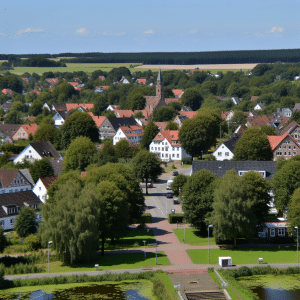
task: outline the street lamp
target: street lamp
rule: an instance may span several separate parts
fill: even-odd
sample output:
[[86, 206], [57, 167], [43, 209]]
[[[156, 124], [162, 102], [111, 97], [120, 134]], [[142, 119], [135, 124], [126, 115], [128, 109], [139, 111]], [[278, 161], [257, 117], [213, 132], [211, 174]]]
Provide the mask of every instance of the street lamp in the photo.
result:
[[297, 229], [297, 262], [299, 265], [299, 256], [298, 249], [299, 241], [298, 226], [293, 227], [296, 229]]
[[143, 240], [144, 244], [144, 256], [146, 259], [146, 255], [145, 246], [146, 240]]
[[50, 273], [50, 269], [49, 256], [49, 245], [52, 244], [52, 241], [49, 241], [48, 244], [48, 273]]
[[156, 252], [156, 266], [157, 264], [157, 240], [155, 236], [155, 240]]
[[210, 263], [210, 239], [209, 232], [209, 228], [212, 228], [213, 226], [214, 225], [209, 225], [208, 228], [208, 251], [209, 265]]

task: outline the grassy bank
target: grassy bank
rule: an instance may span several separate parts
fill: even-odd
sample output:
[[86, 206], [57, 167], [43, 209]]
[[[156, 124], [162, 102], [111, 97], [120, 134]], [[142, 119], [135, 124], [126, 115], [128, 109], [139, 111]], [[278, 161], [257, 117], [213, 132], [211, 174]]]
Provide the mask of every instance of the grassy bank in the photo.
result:
[[[207, 246], [208, 244], [208, 237], [206, 236], [204, 237], [200, 235], [200, 231], [197, 230], [192, 228], [186, 228], [185, 231], [185, 244], [187, 244], [195, 246]], [[178, 228], [180, 229], [173, 229], [173, 230], [179, 241], [183, 243], [184, 237], [184, 229], [182, 228]], [[210, 239], [210, 245], [216, 245], [215, 240], [212, 236]]]
[[[297, 253], [296, 249], [277, 249], [254, 249], [232, 250], [210, 249], [210, 258], [211, 264], [218, 264], [218, 257], [223, 256], [228, 256], [232, 257], [232, 262], [234, 265], [249, 264], [258, 264], [258, 258], [263, 258], [264, 263], [273, 264], [280, 263], [284, 264], [289, 263], [297, 263]], [[208, 264], [208, 250], [187, 250], [188, 255], [195, 264]]]

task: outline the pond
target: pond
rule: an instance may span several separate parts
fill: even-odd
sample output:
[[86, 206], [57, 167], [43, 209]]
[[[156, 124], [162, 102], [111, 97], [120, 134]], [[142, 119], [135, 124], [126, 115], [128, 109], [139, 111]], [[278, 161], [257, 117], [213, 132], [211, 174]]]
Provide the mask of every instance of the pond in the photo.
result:
[[238, 281], [243, 285], [249, 288], [262, 300], [274, 300], [278, 299], [291, 300], [300, 300], [300, 274], [294, 275], [258, 275], [246, 277], [240, 277]]
[[65, 300], [65, 299], [76, 300], [86, 299], [90, 300], [94, 299], [117, 300], [153, 300], [152, 291], [152, 283], [146, 281], [144, 282], [127, 282], [107, 284], [109, 283], [102, 284], [100, 283], [68, 284], [60, 285], [52, 288], [48, 286], [36, 287], [30, 287], [13, 289], [9, 292], [2, 291], [0, 294], [0, 300], [16, 299], [17, 300], [50, 300], [54, 299]]

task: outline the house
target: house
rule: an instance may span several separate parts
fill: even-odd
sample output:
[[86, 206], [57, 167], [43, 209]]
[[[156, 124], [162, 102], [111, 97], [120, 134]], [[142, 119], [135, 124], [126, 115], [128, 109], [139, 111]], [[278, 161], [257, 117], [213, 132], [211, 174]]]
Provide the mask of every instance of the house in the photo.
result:
[[251, 99], [252, 102], [257, 100], [259, 97], [260, 96], [252, 96]]
[[300, 80], [300, 76], [296, 76], [295, 75], [294, 80]]
[[296, 111], [300, 112], [300, 103], [295, 103], [293, 110], [293, 112]]
[[113, 139], [113, 145], [115, 145], [122, 139], [127, 139], [130, 143], [131, 144], [135, 145], [139, 145], [142, 139], [143, 134], [144, 132], [141, 126], [137, 125], [129, 125], [127, 126], [120, 126], [115, 135]]
[[101, 80], [105, 80], [106, 79], [105, 76], [99, 76], [100, 81]]
[[31, 94], [35, 94], [39, 96], [40, 95], [40, 91], [35, 90], [31, 90], [30, 93]]
[[260, 102], [256, 104], [254, 108], [254, 110], [263, 110], [265, 108], [265, 104], [261, 102]]
[[295, 121], [293, 121], [285, 127], [280, 133], [280, 135], [282, 135], [286, 133], [289, 133], [297, 142], [300, 146], [300, 125]]
[[27, 191], [32, 189], [32, 183], [31, 181], [32, 179], [30, 175], [31, 180], [27, 178], [28, 174], [25, 173], [26, 168], [25, 170], [11, 169], [0, 169], [0, 194], [13, 193], [19, 192], [22, 191]]
[[0, 106], [4, 111], [6, 113], [11, 110], [13, 103], [9, 102], [7, 102], [5, 103]]
[[94, 104], [82, 103], [68, 103], [64, 105], [66, 105], [66, 109], [69, 113], [70, 110], [77, 109], [83, 111], [81, 112], [85, 112], [87, 110], [92, 110], [94, 108]]
[[10, 89], [3, 89], [2, 92], [4, 94], [12, 97], [13, 95], [13, 91]]
[[240, 134], [234, 134], [223, 142], [218, 147], [213, 153], [213, 154], [216, 158], [216, 160], [221, 161], [226, 160], [230, 160], [234, 157], [234, 153], [233, 152], [236, 145], [241, 136]]
[[124, 77], [126, 76], [122, 76], [122, 79], [121, 77], [120, 83], [127, 84], [131, 83], [128, 81], [129, 80]]
[[58, 177], [54, 176], [52, 177], [50, 177], [40, 178], [35, 185], [32, 190], [35, 195], [44, 203], [45, 203], [48, 198], [47, 192], [50, 185], [57, 180]]
[[135, 113], [131, 110], [115, 110], [114, 112], [117, 118], [128, 118], [132, 117]]
[[[23, 206], [27, 206], [32, 207], [38, 210], [42, 203], [36, 195], [30, 190], [26, 191], [21, 191], [19, 192], [2, 194], [0, 198], [0, 224], [4, 230], [12, 230], [14, 227], [15, 219], [17, 216], [19, 211]], [[41, 220], [41, 215], [39, 211], [37, 211], [37, 220]]]
[[248, 117], [247, 120], [247, 124], [246, 122], [247, 127], [256, 126], [271, 125], [270, 122], [272, 121], [273, 117], [271, 116], [261, 115], [263, 116]]
[[274, 127], [277, 133], [278, 135], [279, 133], [279, 131], [282, 130], [283, 127], [289, 122], [290, 118], [291, 117], [276, 117], [271, 120], [270, 125]]
[[292, 157], [300, 154], [300, 146], [297, 140], [296, 140], [287, 132], [286, 131], [283, 135], [277, 136], [267, 136], [271, 147], [273, 152], [273, 160], [275, 161], [279, 158], [283, 158], [288, 159]]
[[197, 112], [195, 111], [181, 111], [178, 113], [180, 114], [175, 117], [174, 122], [178, 124], [178, 125], [180, 129], [182, 125], [184, 120], [195, 117]]
[[292, 113], [292, 109], [288, 108], [277, 108], [277, 117], [291, 117]]
[[22, 124], [16, 132], [13, 137], [13, 140], [25, 139], [26, 141], [31, 133], [32, 137], [37, 130], [38, 128], [38, 125], [34, 123], [30, 124]]
[[218, 177], [223, 177], [227, 171], [234, 169], [236, 171], [237, 175], [241, 176], [246, 173], [252, 170], [258, 172], [264, 178], [268, 180], [272, 179], [272, 176], [277, 172], [276, 165], [276, 161], [229, 161], [223, 160], [225, 161], [192, 161], [192, 170], [191, 175], [203, 169], [205, 169], [213, 173]]
[[73, 81], [75, 82], [70, 82], [68, 83], [74, 87], [74, 88], [78, 86], [79, 86], [79, 82]]
[[136, 79], [135, 83], [141, 84], [145, 84], [144, 85], [147, 83], [147, 79], [145, 78], [139, 78], [137, 79]]
[[168, 125], [169, 122], [154, 122], [154, 124], [158, 127], [159, 131], [165, 130], [167, 125]]
[[67, 109], [66, 104], [60, 103], [56, 103], [52, 104], [52, 111], [58, 112], [59, 111], [63, 111], [67, 112]]
[[58, 83], [59, 81], [59, 79], [57, 78], [47, 78], [44, 80], [48, 83], [49, 83], [50, 86], [52, 86]]
[[179, 128], [181, 128], [182, 125], [184, 120], [188, 119], [188, 117], [179, 115], [177, 115], [174, 120], [175, 123], [177, 123]]
[[192, 111], [192, 108], [189, 106], [183, 106], [181, 109], [181, 111]]
[[61, 155], [59, 154], [50, 141], [44, 141], [42, 142], [35, 142], [31, 143], [15, 158], [13, 162], [16, 164], [16, 163], [21, 162], [26, 159], [27, 160], [31, 161], [31, 162], [35, 160], [41, 160], [42, 158], [46, 158], [59, 160], [62, 159]]
[[105, 109], [108, 110], [114, 111], [119, 109], [120, 105], [110, 105]]
[[234, 115], [234, 111], [230, 110], [231, 111], [222, 111], [221, 116], [221, 118], [227, 121], [230, 121]]
[[223, 101], [231, 100], [235, 105], [239, 105], [241, 103], [241, 99], [237, 97], [228, 97], [216, 96], [217, 100], [222, 102]]
[[176, 99], [177, 98], [181, 98], [184, 93], [184, 90], [182, 89], [173, 89], [172, 91]]
[[157, 157], [163, 161], [177, 160], [181, 160], [184, 158], [188, 158], [192, 157], [188, 154], [186, 152], [181, 145], [178, 135], [179, 135], [179, 130], [163, 130], [158, 133], [150, 144], [149, 147], [149, 151], [152, 153], [156, 154]]
[[52, 118], [54, 122], [54, 125], [57, 126], [62, 126], [69, 115], [70, 114], [66, 111], [60, 110], [62, 111], [57, 111], [55, 114]]
[[2, 143], [13, 143], [14, 139], [13, 138], [15, 134], [19, 129], [22, 126], [18, 124], [0, 124], [0, 139]]
[[267, 221], [262, 225], [260, 230], [261, 230], [258, 234], [259, 237], [264, 239], [271, 240], [275, 238], [281, 238], [288, 237], [288, 227], [289, 227], [285, 219], [283, 218], [278, 218], [276, 219], [271, 219]]

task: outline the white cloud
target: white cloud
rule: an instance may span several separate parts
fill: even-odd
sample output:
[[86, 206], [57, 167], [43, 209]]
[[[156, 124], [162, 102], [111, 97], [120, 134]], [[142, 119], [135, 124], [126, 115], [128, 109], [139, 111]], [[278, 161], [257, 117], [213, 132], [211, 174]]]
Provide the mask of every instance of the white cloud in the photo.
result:
[[103, 32], [103, 35], [110, 36], [120, 36], [125, 35], [125, 32], [121, 32], [116, 34], [106, 33], [108, 32]]
[[151, 29], [144, 31], [143, 34], [154, 34], [154, 31]]
[[85, 28], [80, 28], [76, 30], [76, 34], [80, 34], [85, 35], [89, 34], [89, 31]]
[[272, 31], [268, 31], [265, 33], [280, 33], [286, 30], [283, 29], [285, 28], [273, 26], [271, 30]]
[[34, 28], [36, 29], [29, 27], [28, 28], [19, 30], [20, 31], [17, 31], [16, 35], [26, 34], [27, 33], [32, 33], [43, 32], [45, 31], [40, 28]]
[[189, 33], [190, 34], [196, 34], [197, 32], [197, 30], [195, 28], [194, 30], [190, 30]]

